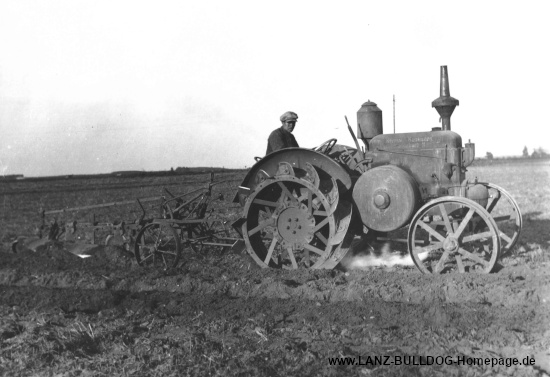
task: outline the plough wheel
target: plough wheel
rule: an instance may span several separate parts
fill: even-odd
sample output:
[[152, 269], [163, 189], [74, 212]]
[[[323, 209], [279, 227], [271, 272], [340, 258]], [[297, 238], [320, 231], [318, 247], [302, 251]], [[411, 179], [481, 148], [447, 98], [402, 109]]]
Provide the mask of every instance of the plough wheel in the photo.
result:
[[134, 250], [136, 259], [139, 265], [145, 267], [159, 267], [165, 269], [176, 266], [179, 261], [181, 253], [181, 244], [176, 230], [167, 224], [159, 223], [152, 223], [143, 227], [137, 235]]
[[489, 199], [486, 208], [497, 225], [501, 242], [501, 249], [503, 255], [509, 252], [516, 243], [519, 237], [522, 227], [522, 216], [518, 205], [511, 195], [502, 188], [492, 183], [481, 183], [487, 187], [489, 194]]
[[470, 272], [489, 273], [493, 268], [499, 256], [500, 240], [496, 224], [491, 216], [482, 206], [471, 200], [459, 197], [443, 197], [430, 202], [421, 208], [414, 217], [409, 228], [408, 237], [408, 246], [409, 252], [416, 266], [424, 273], [432, 273], [437, 274], [449, 272]]
[[268, 178], [258, 185], [248, 198], [244, 210], [245, 221], [242, 225], [242, 233], [249, 255], [262, 267], [293, 269], [304, 268], [308, 269], [333, 268], [345, 255], [347, 248], [340, 248], [348, 229], [352, 211], [350, 203], [339, 199], [338, 190], [335, 180], [331, 178], [321, 179], [307, 179], [297, 178], [291, 168], [282, 163], [279, 174]]

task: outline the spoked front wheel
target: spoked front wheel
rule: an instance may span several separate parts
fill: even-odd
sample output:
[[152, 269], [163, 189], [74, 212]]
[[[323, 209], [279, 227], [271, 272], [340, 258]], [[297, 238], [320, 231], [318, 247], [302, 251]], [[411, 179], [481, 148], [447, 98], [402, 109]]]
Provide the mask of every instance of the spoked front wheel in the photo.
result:
[[432, 273], [436, 274], [452, 272], [463, 273], [467, 272], [490, 273], [499, 257], [500, 245], [499, 233], [495, 222], [492, 217], [483, 207], [472, 200], [460, 197], [443, 197], [430, 202], [420, 209], [414, 217], [409, 228], [408, 237], [408, 246], [409, 252], [416, 266], [424, 273]]
[[145, 267], [159, 267], [165, 269], [177, 266], [181, 253], [181, 244], [176, 230], [167, 224], [161, 223], [152, 223], [143, 227], [137, 236], [134, 249], [136, 259], [139, 265]]

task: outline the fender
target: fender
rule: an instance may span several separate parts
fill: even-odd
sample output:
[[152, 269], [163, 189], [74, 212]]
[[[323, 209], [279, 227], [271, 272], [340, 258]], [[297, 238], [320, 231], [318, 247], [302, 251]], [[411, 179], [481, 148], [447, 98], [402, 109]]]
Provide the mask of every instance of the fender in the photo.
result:
[[[308, 162], [318, 170], [327, 174], [336, 180], [340, 194], [343, 194], [352, 188], [352, 181], [350, 175], [344, 167], [326, 155], [309, 149], [299, 148], [287, 148], [279, 150], [267, 155], [252, 166], [239, 187], [239, 191], [252, 192], [259, 183], [256, 178], [258, 173], [262, 176], [274, 176], [278, 169], [280, 162], [286, 162], [292, 165], [293, 168], [299, 168], [304, 169]], [[239, 197], [239, 192], [232, 202], [240, 202]]]

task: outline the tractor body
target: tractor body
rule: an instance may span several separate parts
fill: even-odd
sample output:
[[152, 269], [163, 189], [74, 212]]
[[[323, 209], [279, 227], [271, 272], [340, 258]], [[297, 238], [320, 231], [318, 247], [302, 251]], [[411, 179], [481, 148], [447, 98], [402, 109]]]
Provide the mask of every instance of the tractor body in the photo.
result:
[[[462, 137], [450, 129], [450, 117], [459, 101], [450, 96], [447, 66], [441, 66], [440, 97], [431, 102], [441, 116], [441, 126], [424, 132], [383, 134], [382, 111], [370, 100], [362, 105], [357, 114], [357, 133], [364, 146], [360, 147], [351, 129], [356, 147], [339, 145], [334, 138], [314, 149], [290, 148], [274, 152], [259, 160], [251, 169], [240, 186], [236, 199], [243, 207], [243, 214], [234, 227], [242, 234], [249, 253], [260, 266], [278, 268], [334, 268], [347, 252], [354, 237], [369, 235], [405, 240], [413, 261], [422, 272], [461, 271], [491, 271], [502, 249], [509, 250], [517, 240], [522, 225], [518, 204], [501, 188], [490, 183], [471, 182], [466, 179], [466, 169], [475, 159], [475, 145], [469, 142], [463, 145]], [[499, 230], [497, 212], [510, 212], [504, 215], [505, 231]], [[505, 204], [506, 209], [492, 213], [499, 202]]]

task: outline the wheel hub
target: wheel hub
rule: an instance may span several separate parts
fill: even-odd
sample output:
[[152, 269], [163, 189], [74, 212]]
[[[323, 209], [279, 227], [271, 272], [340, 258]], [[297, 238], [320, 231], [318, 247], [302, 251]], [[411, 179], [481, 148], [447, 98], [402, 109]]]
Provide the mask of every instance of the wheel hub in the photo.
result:
[[388, 207], [390, 203], [390, 198], [388, 194], [384, 191], [382, 190], [378, 190], [374, 193], [373, 202], [374, 200], [374, 205], [379, 209], [384, 209]]
[[278, 216], [277, 221], [277, 231], [282, 241], [281, 241], [284, 246], [297, 245], [295, 244], [301, 245], [305, 242], [309, 243], [313, 238], [313, 230], [315, 226], [315, 221], [314, 217], [308, 214], [307, 206], [302, 204], [300, 207], [296, 206], [291, 206], [281, 211]]
[[453, 236], [448, 236], [443, 243], [443, 246], [445, 250], [450, 251], [457, 251], [459, 247], [459, 243], [457, 239]]

